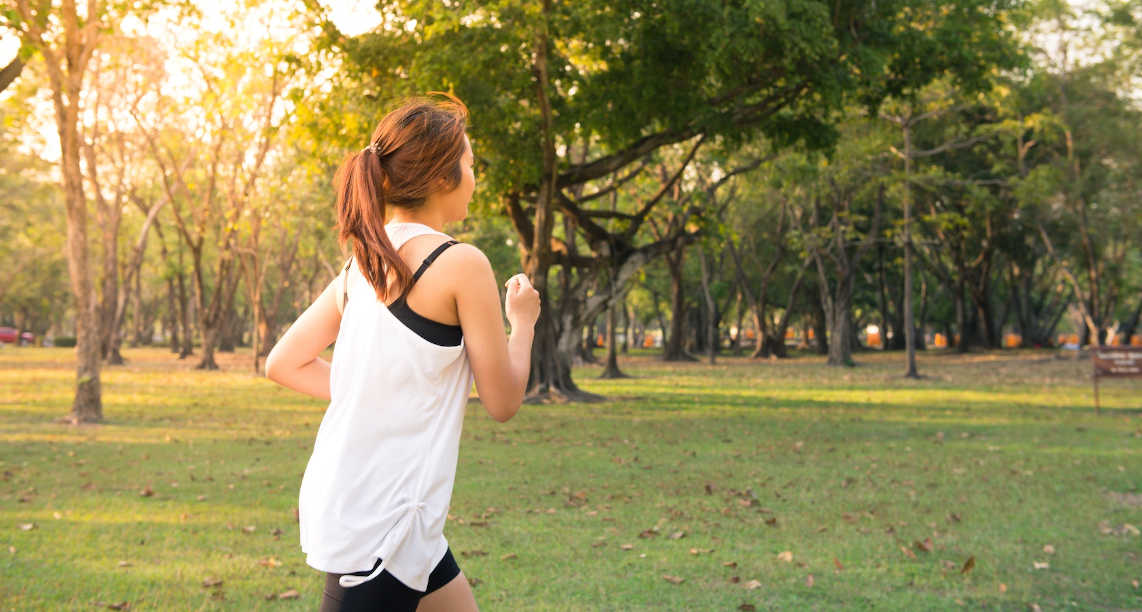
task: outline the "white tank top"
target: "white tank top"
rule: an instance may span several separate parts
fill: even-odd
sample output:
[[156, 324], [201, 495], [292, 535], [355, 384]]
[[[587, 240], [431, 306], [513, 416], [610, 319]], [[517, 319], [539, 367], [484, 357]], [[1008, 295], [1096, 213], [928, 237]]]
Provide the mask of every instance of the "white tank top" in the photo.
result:
[[[448, 550], [443, 530], [453, 488], [462, 423], [473, 380], [463, 338], [459, 346], [441, 346], [428, 341], [403, 324], [387, 308], [354, 264], [348, 269], [348, 294], [332, 358], [330, 378], [331, 400], [317, 432], [314, 449], [302, 479], [299, 498], [300, 541], [308, 564], [321, 571], [343, 574], [371, 569], [379, 557], [383, 562], [368, 576], [342, 576], [339, 583], [346, 588], [373, 579], [385, 569], [410, 588], [425, 591], [429, 574]], [[418, 223], [393, 223], [385, 226], [394, 249], [413, 237], [426, 234], [448, 236]]]

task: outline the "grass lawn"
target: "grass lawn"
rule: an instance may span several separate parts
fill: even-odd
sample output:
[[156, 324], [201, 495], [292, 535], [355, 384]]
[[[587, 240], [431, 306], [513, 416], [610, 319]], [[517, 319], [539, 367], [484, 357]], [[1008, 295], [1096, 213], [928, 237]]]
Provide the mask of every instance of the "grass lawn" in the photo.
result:
[[[576, 368], [578, 384], [609, 399], [603, 403], [526, 406], [507, 424], [495, 423], [477, 403], [469, 404], [447, 536], [483, 610], [684, 610], [925, 609], [1086, 610], [1142, 608], [1142, 380], [1115, 380], [1102, 383], [1103, 416], [1093, 414], [1089, 361], [1057, 360], [1051, 352], [1005, 351], [966, 355], [920, 354], [921, 381], [902, 379], [903, 355], [858, 354], [855, 369], [827, 368], [816, 355], [775, 362], [726, 357], [717, 364], [665, 364], [644, 353], [620, 359], [632, 379], [596, 380], [600, 366]], [[325, 405], [250, 374], [248, 351], [220, 355], [223, 372], [198, 372], [161, 349], [126, 349], [127, 365], [103, 369], [104, 424], [79, 428], [54, 422], [70, 410], [75, 376], [71, 349], [5, 348], [0, 353], [0, 610], [105, 609], [125, 603], [133, 610], [315, 610], [320, 599], [322, 576], [303, 562], [295, 517], [298, 488]]]

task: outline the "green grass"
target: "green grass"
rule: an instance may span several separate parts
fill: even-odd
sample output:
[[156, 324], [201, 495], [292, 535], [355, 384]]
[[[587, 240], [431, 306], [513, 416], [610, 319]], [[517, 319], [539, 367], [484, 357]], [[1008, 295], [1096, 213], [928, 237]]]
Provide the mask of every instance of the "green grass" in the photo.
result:
[[[620, 361], [632, 379], [597, 381], [598, 367], [576, 368], [575, 378], [585, 389], [608, 396], [604, 403], [526, 406], [508, 424], [495, 423], [476, 402], [469, 405], [447, 536], [483, 610], [736, 610], [745, 603], [761, 609], [1006, 609], [1142, 609], [1142, 538], [1123, 525], [1142, 528], [1142, 380], [1108, 381], [1102, 385], [1103, 416], [1093, 413], [1089, 361], [1054, 360], [1049, 352], [1006, 351], [965, 356], [921, 354], [922, 381], [903, 380], [901, 355], [857, 354], [858, 368], [834, 370], [812, 355], [779, 362], [725, 358], [718, 364], [665, 364], [644, 353]], [[104, 368], [104, 425], [74, 427], [53, 422], [69, 412], [75, 375], [71, 349], [3, 348], [0, 359], [0, 610], [90, 609], [126, 601], [133, 610], [314, 610], [319, 603], [322, 577], [303, 562], [294, 515], [299, 483], [325, 406], [251, 374], [248, 353], [221, 355], [223, 372], [197, 372], [162, 349], [126, 350], [128, 366]], [[291, 589], [300, 592], [295, 600], [266, 599]], [[932, 551], [916, 546], [930, 537]], [[975, 569], [960, 572], [970, 556]]]

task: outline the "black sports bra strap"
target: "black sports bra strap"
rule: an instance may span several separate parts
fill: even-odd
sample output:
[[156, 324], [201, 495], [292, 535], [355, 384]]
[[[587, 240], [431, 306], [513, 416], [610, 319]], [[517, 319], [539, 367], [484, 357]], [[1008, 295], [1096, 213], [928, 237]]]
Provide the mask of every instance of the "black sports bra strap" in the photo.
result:
[[433, 261], [445, 250], [451, 246], [460, 242], [454, 240], [450, 240], [441, 244], [435, 249], [425, 258], [420, 266], [413, 276], [412, 280], [404, 291], [404, 295], [408, 294], [412, 287]]

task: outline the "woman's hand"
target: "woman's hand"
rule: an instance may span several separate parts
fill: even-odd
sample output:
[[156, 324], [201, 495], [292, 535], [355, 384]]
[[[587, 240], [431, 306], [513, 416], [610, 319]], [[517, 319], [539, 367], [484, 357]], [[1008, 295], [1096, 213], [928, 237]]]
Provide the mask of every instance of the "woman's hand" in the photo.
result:
[[533, 328], [537, 320], [540, 310], [540, 300], [538, 291], [534, 289], [526, 275], [521, 273], [508, 279], [505, 284], [507, 291], [505, 302], [505, 310], [506, 316], [513, 330], [524, 327]]

